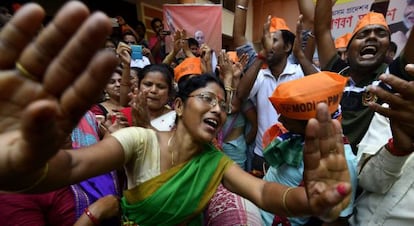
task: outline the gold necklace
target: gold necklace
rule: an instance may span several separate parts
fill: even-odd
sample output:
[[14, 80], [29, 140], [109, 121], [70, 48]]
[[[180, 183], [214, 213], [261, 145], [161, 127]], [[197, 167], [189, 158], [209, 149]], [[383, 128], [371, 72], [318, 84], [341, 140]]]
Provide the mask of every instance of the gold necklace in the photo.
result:
[[175, 135], [175, 132], [173, 132], [173, 133], [169, 139], [167, 143], [168, 150], [171, 154], [171, 165], [173, 166], [175, 165], [174, 156], [174, 151], [171, 151], [170, 148], [172, 139]]

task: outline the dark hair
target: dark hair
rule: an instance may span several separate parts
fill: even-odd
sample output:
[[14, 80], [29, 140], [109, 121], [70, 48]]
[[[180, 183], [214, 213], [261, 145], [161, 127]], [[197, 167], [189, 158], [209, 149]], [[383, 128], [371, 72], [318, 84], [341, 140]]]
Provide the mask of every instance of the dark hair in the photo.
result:
[[146, 66], [138, 72], [138, 87], [141, 83], [141, 82], [149, 72], [159, 72], [163, 75], [166, 82], [168, 86], [168, 92], [170, 97], [173, 97], [175, 93], [175, 90], [173, 86], [173, 75], [172, 71], [173, 71], [168, 65], [164, 64], [151, 64]]
[[122, 33], [122, 41], [124, 41], [124, 37], [127, 35], [130, 35], [134, 37], [136, 42], [138, 42], [138, 39], [132, 31], [128, 30], [126, 30], [126, 31]]
[[123, 72], [123, 70], [122, 65], [118, 65], [115, 69], [113, 73], [116, 73], [122, 76]]
[[[184, 80], [179, 79], [181, 80], [178, 82], [178, 91], [176, 97], [182, 98], [183, 102], [187, 100], [189, 95], [195, 90], [206, 87], [208, 83], [212, 82], [218, 84], [223, 90], [224, 92], [224, 85], [220, 79], [219, 79], [211, 73], [205, 73], [201, 75], [196, 75]], [[226, 95], [226, 91], [224, 94]]]
[[137, 28], [141, 26], [143, 29], [145, 33], [146, 31], [146, 26], [145, 25], [142, 21], [138, 20], [137, 23], [137, 25], [135, 27]]
[[397, 52], [398, 47], [396, 43], [392, 41], [391, 41], [389, 46], [389, 50], [395, 53]]
[[163, 23], [161, 19], [156, 17], [157, 18], [153, 18], [151, 22], [151, 26], [154, 31], [155, 27], [154, 29], [155, 26], [155, 23], [159, 21], [161, 24]]
[[289, 56], [292, 52], [295, 39], [295, 35], [291, 32], [287, 30], [281, 30], [282, 37], [285, 44], [285, 45], [290, 44], [291, 46], [291, 48], [289, 52], [288, 51]]
[[0, 29], [9, 21], [11, 17], [10, 18], [8, 17], [12, 15], [9, 12], [8, 8], [1, 6], [0, 7], [0, 14], [4, 15], [5, 16], [1, 17], [0, 24]]
[[199, 44], [197, 40], [193, 38], [189, 37], [191, 38], [188, 38], [188, 46], [190, 46], [194, 45], [198, 47], [199, 47]]
[[117, 41], [118, 40], [116, 40], [112, 37], [108, 36], [105, 41], [105, 42], [108, 41], [113, 43], [115, 47], [116, 49], [118, 44]]

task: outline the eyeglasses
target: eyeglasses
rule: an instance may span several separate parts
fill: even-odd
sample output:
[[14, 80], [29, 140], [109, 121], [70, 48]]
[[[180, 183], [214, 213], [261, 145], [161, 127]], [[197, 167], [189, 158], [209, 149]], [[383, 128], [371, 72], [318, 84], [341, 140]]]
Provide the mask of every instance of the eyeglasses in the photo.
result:
[[207, 103], [212, 107], [216, 106], [218, 104], [221, 110], [222, 111], [227, 112], [227, 105], [225, 101], [221, 99], [221, 101], [214, 93], [208, 92], [203, 92], [203, 93], [192, 95], [187, 96], [190, 97], [197, 97], [203, 101], [203, 102]]

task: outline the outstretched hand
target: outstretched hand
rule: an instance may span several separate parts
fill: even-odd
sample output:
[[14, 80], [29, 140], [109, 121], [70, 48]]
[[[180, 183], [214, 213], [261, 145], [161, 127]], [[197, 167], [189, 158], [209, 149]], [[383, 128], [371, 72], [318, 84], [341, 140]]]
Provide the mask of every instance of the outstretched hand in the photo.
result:
[[[389, 107], [385, 107], [373, 102], [369, 103], [371, 108], [375, 111], [389, 118], [394, 141], [394, 146], [397, 150], [411, 152], [414, 150], [414, 133], [413, 135], [414, 127], [414, 81], [407, 81], [390, 74], [383, 74], [378, 78], [385, 83], [391, 86], [396, 93], [392, 93], [376, 86], [370, 86], [368, 91], [377, 96], [382, 100], [389, 105]], [[414, 64], [408, 64], [405, 69], [410, 75], [414, 76]]]
[[97, 51], [102, 48], [106, 37], [111, 33], [111, 23], [107, 16], [101, 13], [95, 13], [89, 16], [89, 10], [82, 3], [71, 1], [64, 6], [56, 15], [49, 25], [39, 32], [45, 13], [41, 7], [35, 4], [28, 4], [22, 7], [10, 21], [3, 28], [0, 33], [0, 106], [0, 143], [1, 147], [0, 156], [0, 190], [18, 190], [30, 186], [39, 176], [47, 160], [54, 156], [64, 141], [83, 115], [97, 100], [118, 62], [115, 55], [109, 51]]
[[270, 15], [268, 15], [267, 19], [263, 26], [263, 33], [262, 40], [261, 40], [263, 48], [262, 51], [265, 51], [268, 55], [268, 53], [272, 53], [272, 49], [273, 43], [272, 36], [269, 30], [271, 24], [271, 20], [272, 16]]
[[148, 91], [141, 90], [135, 89], [131, 99], [130, 105], [132, 109], [132, 116], [133, 126], [135, 126], [147, 128], [151, 128], [151, 121], [147, 104], [147, 99]]
[[314, 212], [314, 216], [318, 216], [325, 221], [331, 221], [336, 219], [341, 211], [347, 206], [350, 200], [351, 189], [350, 178], [344, 153], [344, 147], [341, 127], [339, 121], [331, 119], [327, 105], [324, 102], [317, 105], [317, 114], [316, 118], [310, 119], [306, 129], [304, 157], [305, 168], [304, 175], [305, 186], [310, 206]]

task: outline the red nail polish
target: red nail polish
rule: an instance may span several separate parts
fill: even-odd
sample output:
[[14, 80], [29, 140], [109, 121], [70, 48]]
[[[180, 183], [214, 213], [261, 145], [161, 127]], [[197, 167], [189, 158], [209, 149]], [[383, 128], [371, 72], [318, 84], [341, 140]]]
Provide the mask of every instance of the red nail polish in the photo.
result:
[[341, 185], [338, 185], [336, 189], [337, 189], [338, 193], [343, 196], [347, 195], [346, 189], [344, 185], [343, 184], [339, 184]]

